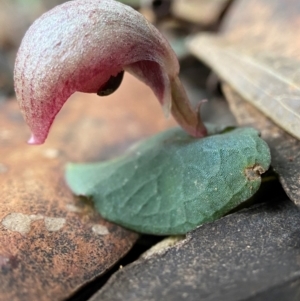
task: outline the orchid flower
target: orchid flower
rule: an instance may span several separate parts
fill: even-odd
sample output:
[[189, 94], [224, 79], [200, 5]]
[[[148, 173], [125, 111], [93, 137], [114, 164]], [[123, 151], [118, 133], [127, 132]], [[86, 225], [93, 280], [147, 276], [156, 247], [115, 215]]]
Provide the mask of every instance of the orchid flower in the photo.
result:
[[28, 142], [32, 144], [40, 144], [45, 141], [52, 123], [65, 102], [76, 91], [106, 95], [115, 91], [121, 83], [124, 71], [131, 73], [150, 87], [166, 111], [170, 111], [179, 124], [191, 135], [197, 137], [202, 137], [206, 135], [206, 129], [201, 120], [197, 110], [192, 108], [178, 76], [179, 70], [179, 64], [175, 54], [166, 40], [153, 25], [148, 22], [142, 15], [130, 7], [113, 0], [75, 0], [63, 4], [42, 15], [29, 29], [23, 39], [17, 55], [14, 75], [16, 96], [23, 115], [32, 132], [32, 136]]

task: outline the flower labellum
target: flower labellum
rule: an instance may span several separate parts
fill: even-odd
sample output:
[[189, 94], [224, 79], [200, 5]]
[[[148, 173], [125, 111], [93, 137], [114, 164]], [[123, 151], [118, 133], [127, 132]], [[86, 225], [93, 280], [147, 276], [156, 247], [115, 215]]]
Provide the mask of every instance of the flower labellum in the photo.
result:
[[44, 142], [55, 117], [68, 98], [76, 91], [94, 93], [103, 96], [113, 93], [121, 83], [124, 71], [130, 72], [150, 87], [166, 111], [170, 111], [180, 125], [191, 135], [197, 137], [202, 137], [206, 135], [206, 129], [201, 120], [197, 111], [192, 108], [182, 85], [178, 77], [179, 65], [175, 54], [166, 40], [153, 25], [148, 22], [142, 15], [130, 7], [113, 0], [74, 0], [63, 4], [42, 15], [29, 29], [23, 39], [16, 59], [14, 76], [16, 96], [24, 117], [32, 132], [32, 136], [28, 143], [35, 144], [40, 144]]
[[111, 94], [116, 91], [119, 87], [123, 79], [124, 73], [124, 71], [119, 72], [116, 76], [111, 76], [104, 86], [103, 86], [97, 91], [97, 95], [102, 96], [107, 96]]

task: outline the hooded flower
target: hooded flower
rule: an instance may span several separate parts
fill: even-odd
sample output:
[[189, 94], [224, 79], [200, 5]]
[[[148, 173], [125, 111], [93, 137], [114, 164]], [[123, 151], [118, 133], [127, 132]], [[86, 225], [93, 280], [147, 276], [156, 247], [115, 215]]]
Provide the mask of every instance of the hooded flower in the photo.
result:
[[191, 108], [185, 92], [178, 77], [179, 65], [175, 54], [166, 40], [153, 25], [149, 23], [141, 14], [129, 7], [113, 0], [78, 0], [65, 3], [46, 13], [33, 23], [24, 37], [17, 55], [14, 75], [16, 96], [24, 117], [32, 132], [32, 136], [28, 143], [39, 144], [44, 142], [54, 119], [67, 99], [76, 91], [106, 95], [114, 91], [122, 80], [123, 71], [129, 72], [148, 85], [166, 110], [171, 112], [177, 121], [187, 132], [196, 137], [201, 137], [206, 134], [206, 130], [197, 112]]

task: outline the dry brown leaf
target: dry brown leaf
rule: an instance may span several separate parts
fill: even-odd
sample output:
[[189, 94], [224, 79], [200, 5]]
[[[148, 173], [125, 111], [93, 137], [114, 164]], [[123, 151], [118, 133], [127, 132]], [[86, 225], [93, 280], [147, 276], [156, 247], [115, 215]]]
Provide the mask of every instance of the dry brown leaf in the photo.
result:
[[170, 301], [180, 301], [184, 300], [193, 301], [249, 301], [282, 300], [299, 301], [300, 274], [299, 249], [300, 238], [299, 234], [300, 220], [299, 210], [289, 201], [285, 201], [283, 196], [278, 197], [283, 201], [276, 204], [276, 198], [271, 196], [269, 204], [257, 206], [227, 216], [212, 223], [205, 224], [188, 234], [186, 239], [174, 245], [164, 248], [158, 247], [159, 251], [142, 257], [133, 264], [129, 265], [115, 273], [100, 291], [95, 294], [89, 301], [151, 301], [155, 300]]
[[219, 35], [200, 34], [192, 38], [189, 43], [189, 47], [192, 53], [201, 59], [213, 69], [222, 79], [233, 87], [240, 95], [258, 108], [275, 122], [291, 134], [300, 139], [300, 42], [299, 38], [300, 32], [300, 5], [298, 0], [241, 0], [235, 2], [226, 18], [222, 28], [223, 33]]
[[300, 207], [300, 141], [291, 136], [276, 125], [253, 106], [247, 102], [240, 96], [228, 85], [223, 85], [223, 90], [229, 103], [231, 110], [235, 116], [239, 124], [242, 125], [252, 126], [260, 131], [263, 139], [267, 141], [271, 151], [272, 163], [273, 168], [279, 175], [279, 179], [283, 186], [283, 187], [287, 194], [296, 205]]
[[231, 0], [173, 0], [172, 3], [171, 10], [174, 16], [187, 21], [198, 24], [205, 25], [210, 25], [218, 21], [219, 17], [226, 7]]
[[96, 96], [77, 94], [67, 103], [59, 115], [49, 138], [43, 146], [29, 146], [25, 142], [29, 136], [29, 131], [25, 125], [15, 101], [11, 100], [0, 104], [0, 194], [1, 198], [0, 215], [0, 300], [62, 300], [71, 295], [76, 289], [102, 274], [127, 253], [137, 239], [137, 234], [105, 221], [94, 211], [91, 205], [73, 196], [64, 183], [64, 165], [66, 161], [89, 161], [108, 158], [123, 151], [129, 143], [175, 124], [172, 120], [165, 120], [160, 107], [151, 91], [131, 76], [126, 76], [121, 89], [109, 98], [100, 98]]

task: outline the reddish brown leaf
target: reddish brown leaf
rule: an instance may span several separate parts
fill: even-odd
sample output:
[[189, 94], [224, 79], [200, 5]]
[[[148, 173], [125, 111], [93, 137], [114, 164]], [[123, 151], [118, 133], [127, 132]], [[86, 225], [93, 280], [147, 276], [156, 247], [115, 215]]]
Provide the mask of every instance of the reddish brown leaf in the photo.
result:
[[0, 131], [0, 193], [1, 197], [0, 218], [0, 279], [1, 287], [0, 300], [63, 300], [81, 286], [103, 273], [127, 253], [137, 239], [137, 234], [105, 221], [93, 210], [92, 205], [73, 196], [64, 183], [64, 165], [66, 161], [84, 161], [108, 158], [123, 151], [130, 142], [168, 127], [174, 124], [173, 120], [165, 121], [159, 105], [148, 88], [130, 76], [126, 76], [120, 90], [109, 98], [104, 100], [96, 96], [77, 94], [65, 106], [58, 117], [51, 136], [44, 146], [30, 146], [25, 144], [29, 133], [14, 99], [1, 104]]

